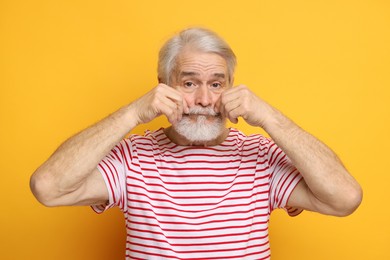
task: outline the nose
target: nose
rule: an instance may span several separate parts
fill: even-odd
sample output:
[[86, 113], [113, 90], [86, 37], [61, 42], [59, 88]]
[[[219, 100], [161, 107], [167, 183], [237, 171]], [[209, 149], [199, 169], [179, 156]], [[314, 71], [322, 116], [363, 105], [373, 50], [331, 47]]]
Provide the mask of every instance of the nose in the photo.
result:
[[201, 86], [203, 87], [199, 87], [196, 91], [195, 104], [201, 106], [206, 107], [211, 105], [212, 103], [212, 95], [211, 91], [206, 87], [208, 86]]

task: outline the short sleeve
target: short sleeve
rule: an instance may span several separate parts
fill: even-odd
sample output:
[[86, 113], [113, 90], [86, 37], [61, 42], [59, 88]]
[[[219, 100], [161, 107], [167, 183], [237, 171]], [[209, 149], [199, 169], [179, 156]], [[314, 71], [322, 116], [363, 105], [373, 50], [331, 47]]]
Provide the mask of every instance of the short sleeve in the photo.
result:
[[130, 165], [128, 164], [131, 163], [131, 144], [129, 140], [125, 139], [115, 146], [107, 156], [99, 163], [97, 167], [102, 176], [104, 180], [108, 191], [109, 197], [108, 203], [104, 205], [93, 205], [92, 208], [96, 213], [101, 213], [110, 208], [117, 206], [123, 211], [125, 211], [127, 207], [126, 193], [126, 165]]
[[302, 210], [286, 206], [292, 192], [302, 178], [301, 174], [299, 172], [284, 152], [272, 141], [270, 141], [268, 149], [267, 158], [269, 166], [270, 174], [270, 209], [271, 211], [277, 208], [282, 208], [286, 210], [290, 216], [295, 216], [302, 212]]

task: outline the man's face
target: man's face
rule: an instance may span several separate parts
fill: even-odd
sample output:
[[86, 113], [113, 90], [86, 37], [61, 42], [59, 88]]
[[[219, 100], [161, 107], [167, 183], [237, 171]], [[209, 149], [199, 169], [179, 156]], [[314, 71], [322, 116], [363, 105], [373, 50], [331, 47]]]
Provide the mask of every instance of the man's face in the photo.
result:
[[215, 104], [223, 91], [228, 87], [228, 74], [227, 65], [225, 59], [218, 55], [217, 54], [197, 52], [186, 50], [178, 58], [176, 72], [174, 78], [174, 82], [173, 87], [179, 87], [179, 91], [181, 91], [189, 107], [198, 106], [214, 108]]
[[177, 88], [182, 94], [189, 108], [190, 112], [188, 115], [184, 115], [182, 120], [173, 126], [176, 131], [191, 141], [210, 141], [215, 139], [221, 134], [225, 127], [225, 119], [218, 113], [214, 111], [217, 102], [222, 92], [230, 86], [228, 79], [228, 71], [225, 59], [216, 54], [190, 51], [186, 50], [178, 58], [177, 68], [174, 77], [172, 86]]

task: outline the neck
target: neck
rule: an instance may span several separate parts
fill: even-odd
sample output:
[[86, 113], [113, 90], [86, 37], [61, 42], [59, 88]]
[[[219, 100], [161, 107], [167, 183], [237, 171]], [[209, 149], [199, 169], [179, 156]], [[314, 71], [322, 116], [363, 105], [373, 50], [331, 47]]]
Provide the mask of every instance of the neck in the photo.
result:
[[220, 136], [219, 136], [215, 139], [208, 141], [191, 141], [187, 139], [183, 136], [176, 132], [174, 128], [171, 126], [169, 127], [164, 129], [164, 132], [167, 137], [174, 143], [178, 145], [185, 146], [213, 146], [221, 144], [227, 137], [229, 134], [230, 130], [227, 128], [222, 132]]

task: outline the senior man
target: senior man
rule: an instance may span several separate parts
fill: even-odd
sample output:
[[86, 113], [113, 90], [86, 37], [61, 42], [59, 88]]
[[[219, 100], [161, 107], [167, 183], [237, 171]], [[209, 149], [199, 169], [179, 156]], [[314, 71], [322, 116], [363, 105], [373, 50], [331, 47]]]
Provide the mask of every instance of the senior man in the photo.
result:
[[[124, 213], [127, 232], [126, 259], [269, 259], [268, 220], [273, 209], [283, 208], [292, 216], [298, 215], [303, 209], [329, 215], [344, 216], [351, 214], [361, 203], [362, 193], [360, 186], [344, 167], [340, 160], [330, 148], [302, 129], [276, 109], [257, 96], [244, 85], [233, 87], [234, 71], [236, 60], [234, 53], [225, 41], [213, 32], [200, 28], [190, 28], [179, 33], [166, 42], [159, 53], [158, 74], [159, 84], [148, 93], [64, 142], [50, 158], [38, 168], [31, 178], [31, 189], [38, 200], [46, 206], [89, 205], [98, 213], [117, 205]], [[171, 127], [146, 132], [144, 136], [134, 135], [124, 138], [137, 125], [149, 122], [160, 115], [167, 116]], [[225, 128], [226, 119], [236, 124], [240, 116], [251, 126], [263, 128], [272, 138], [266, 138], [259, 134], [247, 136], [235, 128]]]

